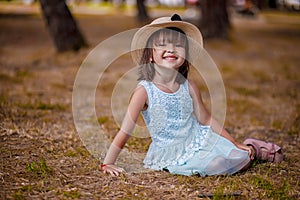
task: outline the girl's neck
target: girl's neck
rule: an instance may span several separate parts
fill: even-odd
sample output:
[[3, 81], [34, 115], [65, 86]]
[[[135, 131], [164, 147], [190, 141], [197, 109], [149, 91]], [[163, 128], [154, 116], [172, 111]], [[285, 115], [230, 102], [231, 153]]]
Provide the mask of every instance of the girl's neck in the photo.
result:
[[178, 73], [179, 72], [173, 69], [169, 69], [164, 67], [160, 67], [155, 64], [154, 63], [155, 73], [155, 74], [153, 78], [153, 82], [154, 82], [166, 85], [172, 85], [176, 83], [176, 80]]
[[175, 70], [165, 69], [159, 68], [159, 70], [155, 70], [155, 74], [153, 79], [152, 81], [158, 88], [167, 93], [173, 93], [177, 91], [179, 87], [179, 83], [176, 82], [176, 80], [178, 72]]

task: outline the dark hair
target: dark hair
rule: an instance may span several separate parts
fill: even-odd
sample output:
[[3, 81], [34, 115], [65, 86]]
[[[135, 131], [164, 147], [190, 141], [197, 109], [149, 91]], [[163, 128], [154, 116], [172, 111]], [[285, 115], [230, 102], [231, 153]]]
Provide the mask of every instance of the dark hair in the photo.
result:
[[158, 37], [162, 34], [163, 35], [170, 35], [172, 39], [172, 41], [179, 40], [185, 44], [186, 54], [184, 63], [179, 67], [178, 72], [179, 72], [176, 78], [176, 82], [180, 84], [184, 83], [188, 76], [189, 68], [189, 63], [186, 58], [188, 57], [188, 42], [187, 38], [185, 34], [181, 29], [174, 27], [166, 27], [168, 28], [161, 29], [153, 33], [149, 38], [145, 47], [140, 61], [139, 74], [138, 81], [142, 80], [151, 81], [153, 80], [155, 74], [154, 63], [151, 63], [149, 59], [153, 57], [153, 44]]

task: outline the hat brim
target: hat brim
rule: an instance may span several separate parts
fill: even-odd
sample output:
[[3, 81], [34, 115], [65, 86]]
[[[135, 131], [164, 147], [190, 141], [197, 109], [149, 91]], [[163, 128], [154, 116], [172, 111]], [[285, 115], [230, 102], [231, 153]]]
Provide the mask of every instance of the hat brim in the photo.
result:
[[[133, 59], [136, 64], [139, 64], [143, 53], [143, 51], [146, 47], [148, 39], [150, 38], [153, 33], [161, 29], [169, 27], [175, 27], [180, 29], [184, 32], [187, 37], [188, 41], [192, 41], [191, 43], [199, 45], [199, 47], [203, 48], [203, 42], [202, 35], [199, 29], [195, 26], [194, 25], [187, 22], [181, 21], [172, 21], [168, 22], [160, 23], [156, 24], [152, 24], [146, 25], [138, 30], [135, 34], [132, 40], [131, 45], [131, 54]], [[189, 55], [191, 55], [193, 47], [192, 49], [189, 45]]]

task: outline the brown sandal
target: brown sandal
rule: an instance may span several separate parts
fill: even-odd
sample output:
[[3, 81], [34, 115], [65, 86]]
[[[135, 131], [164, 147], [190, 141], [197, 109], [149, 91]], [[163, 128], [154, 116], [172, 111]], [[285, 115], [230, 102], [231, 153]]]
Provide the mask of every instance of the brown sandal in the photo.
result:
[[269, 162], [276, 163], [280, 163], [284, 158], [283, 151], [281, 147], [276, 144], [270, 142], [266, 142], [264, 141], [252, 138], [248, 138], [242, 143], [248, 146], [252, 146], [254, 149], [256, 153], [256, 157], [261, 160], [266, 160]]

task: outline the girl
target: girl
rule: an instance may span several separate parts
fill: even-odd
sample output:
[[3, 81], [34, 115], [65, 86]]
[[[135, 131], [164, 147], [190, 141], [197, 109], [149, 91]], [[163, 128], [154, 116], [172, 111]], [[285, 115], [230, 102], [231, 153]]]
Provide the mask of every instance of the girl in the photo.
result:
[[155, 20], [150, 24], [143, 27], [136, 33], [133, 39], [132, 44], [133, 49], [143, 48], [144, 49], [133, 52], [133, 58], [140, 63], [139, 72], [139, 78], [140, 82], [133, 93], [123, 122], [120, 130], [114, 139], [101, 166], [101, 170], [106, 173], [116, 176], [125, 170], [114, 165], [118, 155], [133, 131], [136, 121], [141, 111], [145, 122], [152, 138], [152, 142], [144, 160], [144, 167], [157, 170], [164, 170], [174, 174], [190, 175], [194, 174], [207, 175], [232, 174], [248, 167], [251, 160], [253, 160], [255, 155], [260, 153], [255, 147], [255, 145], [248, 141], [247, 145], [237, 143], [217, 121], [213, 119], [205, 107], [202, 101], [201, 94], [196, 85], [192, 80], [187, 80], [189, 69], [189, 65], [188, 58], [192, 50], [189, 45], [189, 38], [194, 39], [202, 48], [202, 37], [200, 31], [193, 25], [184, 21], [176, 14], [171, 17], [165, 17]]

